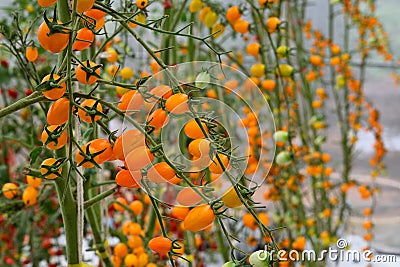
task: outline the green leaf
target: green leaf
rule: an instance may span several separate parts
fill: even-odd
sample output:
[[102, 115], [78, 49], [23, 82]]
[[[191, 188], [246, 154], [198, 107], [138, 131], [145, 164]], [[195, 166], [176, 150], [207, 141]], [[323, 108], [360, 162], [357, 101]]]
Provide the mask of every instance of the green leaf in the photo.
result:
[[187, 20], [187, 16], [185, 12], [182, 12], [181, 16], [181, 20], [182, 22], [186, 22]]
[[89, 138], [89, 137], [92, 133], [93, 132], [93, 128], [89, 128], [84, 132], [83, 136], [83, 140], [84, 138], [85, 140]]
[[34, 148], [31, 152], [29, 156], [30, 158], [30, 164], [33, 165], [36, 161], [38, 157], [42, 151], [42, 147], [37, 147], [35, 148]]

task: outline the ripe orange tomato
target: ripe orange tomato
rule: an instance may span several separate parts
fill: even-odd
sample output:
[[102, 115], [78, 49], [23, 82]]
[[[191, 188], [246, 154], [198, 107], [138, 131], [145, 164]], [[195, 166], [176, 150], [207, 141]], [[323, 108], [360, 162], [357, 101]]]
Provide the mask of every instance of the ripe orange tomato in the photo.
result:
[[55, 74], [48, 74], [42, 79], [42, 83], [49, 82], [50, 82], [49, 87], [51, 87], [53, 88], [52, 89], [43, 91], [42, 93], [47, 99], [51, 100], [55, 100], [59, 99], [63, 96], [66, 91], [66, 83], [64, 82], [59, 85], [59, 86], [52, 87], [51, 85], [51, 83], [55, 83], [59, 81], [61, 77], [59, 75]]
[[141, 9], [146, 8], [148, 4], [148, 0], [136, 0], [136, 6]]
[[113, 252], [114, 250], [114, 255], [115, 255], [120, 258], [124, 258], [128, 253], [128, 246], [127, 248], [126, 244], [122, 243], [119, 243], [114, 247]]
[[124, 261], [125, 266], [128, 267], [134, 267], [138, 266], [138, 259], [136, 255], [131, 253], [127, 255], [126, 254]]
[[117, 139], [114, 144], [113, 150], [113, 154], [115, 158], [120, 160], [124, 160], [126, 155], [127, 155], [134, 149], [140, 146], [144, 146], [145, 144], [145, 138], [143, 134], [138, 130], [128, 130], [120, 135]]
[[[105, 18], [106, 13], [100, 10], [96, 9], [91, 9], [85, 12], [84, 11], [84, 15], [88, 17], [86, 19], [91, 23], [93, 23], [93, 25], [90, 24], [89, 27], [92, 28], [94, 24], [94, 30], [98, 31], [99, 30], [102, 28], [103, 28], [105, 21], [104, 16]], [[83, 21], [84, 23], [84, 20]]]
[[227, 207], [232, 208], [238, 207], [242, 205], [242, 203], [234, 188], [232, 187], [230, 187], [224, 194], [221, 199]]
[[95, 75], [100, 75], [100, 65], [98, 65], [94, 62], [90, 61], [86, 61], [82, 64], [87, 68], [89, 68], [88, 72], [84, 69], [82, 65], [79, 65], [76, 69], [75, 73], [78, 81], [83, 84], [90, 84], [88, 85], [95, 83], [98, 79], [99, 78]]
[[[63, 130], [63, 126], [61, 125], [52, 125], [45, 127], [45, 128], [42, 133], [41, 138], [43, 145], [46, 145], [46, 147], [52, 150], [57, 150], [65, 146], [65, 145], [67, 141], [67, 135], [66, 131]], [[49, 139], [49, 132], [53, 137], [50, 141]], [[55, 137], [54, 135], [59, 135], [59, 137]]]
[[159, 162], [161, 163], [157, 163], [150, 167], [147, 173], [147, 178], [148, 176], [149, 180], [155, 183], [162, 183], [167, 181], [175, 177], [176, 174], [174, 170], [165, 162]]
[[26, 49], [26, 51], [25, 55], [27, 60], [30, 62], [35, 62], [38, 57], [38, 49], [36, 47], [30, 46]]
[[[185, 206], [193, 206], [199, 203], [202, 199], [200, 195], [191, 187], [186, 187], [183, 189], [177, 194], [176, 199], [176, 200], [180, 205]], [[202, 192], [201, 188], [197, 188], [199, 192]]]
[[271, 17], [267, 20], [266, 24], [270, 32], [274, 32], [278, 27], [280, 25], [281, 21], [279, 18], [275, 17]]
[[122, 96], [121, 101], [118, 105], [118, 108], [122, 111], [131, 111], [127, 113], [129, 114], [133, 113], [132, 112], [140, 110], [142, 106], [144, 101], [142, 96], [141, 93], [140, 93], [135, 90], [130, 90]]
[[243, 215], [242, 220], [244, 225], [254, 231], [255, 230], [257, 229], [257, 223], [252, 214], [248, 213], [247, 213]]
[[115, 201], [117, 202], [113, 203], [113, 208], [118, 211], [122, 212], [126, 210], [125, 209], [124, 206], [120, 205], [122, 204], [126, 206], [127, 204], [127, 200], [123, 197], [118, 197]]
[[[146, 15], [143, 13], [141, 13], [136, 16], [135, 16], [133, 20], [134, 22], [131, 22], [133, 21], [128, 22], [129, 27], [131, 28], [135, 28], [139, 25], [135, 23], [136, 22], [143, 24], [147, 23], [146, 22]], [[151, 65], [150, 66], [151, 68]]]
[[133, 250], [138, 249], [142, 247], [143, 247], [143, 242], [142, 238], [138, 235], [130, 235], [127, 242], [129, 247]]
[[248, 45], [247, 44], [246, 51], [247, 53], [253, 56], [258, 56], [259, 54], [259, 53], [261, 46], [259, 43], [252, 43]]
[[[95, 166], [91, 161], [87, 161], [85, 160], [85, 156], [89, 157], [93, 160], [98, 164], [101, 164], [108, 160], [112, 157], [112, 148], [110, 142], [106, 139], [95, 139], [82, 146], [81, 148], [85, 153], [87, 155], [81, 154], [83, 153], [79, 150], [77, 151], [75, 155], [75, 159], [78, 165], [82, 166], [84, 168], [92, 168]], [[97, 154], [96, 157], [92, 155]]]
[[[56, 33], [49, 35], [50, 34], [50, 30], [48, 25], [47, 25], [45, 21], [40, 25], [40, 26], [38, 30], [38, 38], [39, 42], [44, 49], [49, 52], [54, 53], [58, 53], [62, 51], [68, 46], [69, 40], [69, 34], [67, 33]], [[48, 20], [52, 21], [51, 19]]]
[[89, 47], [93, 43], [95, 36], [91, 29], [85, 28], [81, 28], [77, 33], [76, 38], [73, 45], [73, 50], [77, 50], [80, 51], [85, 49]]
[[61, 125], [67, 122], [68, 121], [69, 113], [70, 102], [68, 98], [60, 98], [52, 104], [47, 114], [47, 121], [49, 125]]
[[128, 169], [132, 171], [137, 170], [139, 170], [145, 167], [151, 163], [154, 158], [154, 156], [150, 151], [150, 149], [145, 146], [139, 146], [131, 151], [125, 158], [125, 162]]
[[250, 25], [248, 21], [242, 19], [238, 19], [240, 20], [235, 21], [233, 25], [235, 31], [239, 33], [244, 34], [248, 32], [249, 31], [249, 27]]
[[42, 179], [40, 178], [34, 177], [32, 176], [28, 175], [26, 176], [27, 184], [30, 185], [32, 187], [37, 188], [41, 185]]
[[23, 201], [25, 205], [30, 206], [35, 205], [37, 202], [38, 193], [35, 188], [31, 187], [26, 187], [24, 191], [22, 197]]
[[137, 217], [142, 212], [144, 208], [143, 203], [139, 200], [136, 200], [132, 201], [129, 205], [129, 207], [135, 214]]
[[[187, 136], [192, 139], [198, 139], [205, 138], [205, 136], [201, 128], [195, 119], [191, 119], [193, 120], [188, 121], [184, 127], [184, 131]], [[203, 122], [201, 122], [201, 124], [204, 130], [208, 133], [208, 129], [207, 125]]]
[[[91, 99], [87, 99], [81, 103], [81, 107], [82, 107], [90, 111], [102, 112], [103, 110], [101, 104], [96, 101], [96, 100]], [[79, 108], [78, 111], [78, 115], [80, 119], [88, 123], [90, 123], [98, 121], [102, 117], [99, 115], [94, 115], [89, 114], [85, 111], [84, 110]]]
[[38, 4], [42, 7], [49, 7], [56, 3], [58, 1], [56, 0], [38, 0]]
[[269, 79], [265, 80], [261, 83], [262, 88], [268, 91], [273, 91], [275, 89], [276, 85], [276, 84], [275, 80]]
[[[209, 166], [210, 173], [211, 172], [217, 174], [221, 174], [225, 171], [224, 170], [220, 163], [216, 157], [214, 157], [213, 161]], [[218, 153], [219, 157], [221, 160], [225, 168], [227, 167], [229, 162], [229, 158], [225, 155], [220, 153]]]
[[82, 13], [86, 11], [87, 11], [93, 7], [95, 0], [78, 0], [76, 8], [76, 10], [78, 13]]
[[227, 21], [231, 23], [231, 24], [241, 18], [242, 14], [238, 6], [233, 6], [229, 8], [226, 13], [226, 17]]
[[[56, 162], [58, 161], [54, 158], [48, 158], [43, 161], [40, 168], [40, 171], [43, 177], [47, 179], [54, 179], [58, 177], [57, 173], [60, 174], [62, 173], [62, 167], [60, 167], [60, 162]], [[52, 169], [56, 169], [58, 166], [59, 167], [58, 169], [53, 171]]]
[[211, 144], [209, 140], [205, 139], [196, 139], [189, 143], [188, 148], [189, 153], [194, 156], [198, 158], [208, 156], [209, 158], [210, 144]]
[[183, 221], [186, 217], [189, 212], [189, 208], [188, 207], [178, 206], [174, 206], [171, 210], [171, 215], [175, 218]]
[[161, 236], [153, 238], [149, 241], [148, 245], [150, 249], [162, 255], [164, 255], [168, 253], [171, 250], [172, 246], [172, 241], [169, 239], [165, 237]]
[[142, 178], [141, 172], [139, 171], [120, 170], [117, 174], [115, 180], [118, 185], [122, 187], [133, 188], [140, 188], [140, 186], [139, 184]]
[[171, 113], [179, 115], [180, 114], [182, 114], [188, 111], [189, 110], [188, 99], [188, 95], [182, 93], [178, 93], [173, 95], [166, 100], [165, 106], [167, 110]]
[[18, 186], [16, 184], [12, 183], [5, 183], [2, 187], [2, 192], [5, 198], [10, 199], [12, 199], [19, 194]]
[[170, 118], [165, 110], [161, 108], [158, 108], [160, 109], [156, 109], [153, 113], [152, 112], [149, 116], [147, 120], [149, 125], [153, 127], [157, 130], [162, 128], [163, 127], [168, 124]]
[[213, 223], [215, 216], [214, 212], [210, 205], [206, 204], [205, 204], [198, 206], [189, 211], [189, 212], [184, 221], [184, 228], [187, 230], [195, 232], [201, 231], [209, 226]]
[[157, 97], [153, 97], [149, 99], [152, 101], [158, 102], [162, 97], [165, 100], [172, 96], [173, 92], [171, 87], [166, 85], [159, 85], [161, 86], [154, 87], [149, 93]]

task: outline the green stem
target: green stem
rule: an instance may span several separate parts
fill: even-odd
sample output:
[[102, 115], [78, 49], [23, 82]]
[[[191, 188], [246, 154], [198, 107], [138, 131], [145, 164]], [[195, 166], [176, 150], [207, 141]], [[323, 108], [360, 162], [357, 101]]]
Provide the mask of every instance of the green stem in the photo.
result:
[[224, 262], [228, 262], [229, 260], [229, 254], [227, 249], [226, 248], [224, 241], [223, 235], [221, 231], [221, 227], [219, 224], [218, 227], [216, 230], [217, 239], [219, 250], [223, 258]]
[[113, 188], [96, 196], [93, 196], [94, 192], [93, 188], [90, 187], [90, 183], [91, 177], [89, 177], [84, 184], [84, 198], [90, 200], [85, 201], [85, 214], [88, 221], [91, 227], [95, 243], [95, 247], [99, 254], [104, 266], [108, 267], [112, 267], [114, 266], [108, 253], [102, 234], [101, 228], [99, 224], [100, 221], [96, 209], [99, 209], [98, 203], [99, 201], [112, 194], [116, 192], [116, 188]]
[[85, 201], [84, 204], [84, 208], [87, 209], [91, 208], [94, 204], [96, 204], [100, 201], [113, 194], [117, 191], [117, 187], [115, 187], [111, 189], [104, 192], [93, 197], [89, 198], [89, 200]]
[[46, 99], [41, 93], [42, 92], [35, 92], [29, 96], [23, 98], [4, 108], [0, 110], [0, 118], [4, 117], [10, 114], [29, 106], [33, 104], [37, 103]]
[[[68, 169], [66, 165], [61, 174], [63, 178], [59, 178], [55, 179], [56, 190], [60, 204], [64, 227], [66, 240], [66, 253], [68, 264], [80, 264], [79, 259], [78, 242], [77, 235], [78, 237], [77, 218], [77, 204], [72, 194], [71, 188], [67, 183]], [[66, 153], [65, 147], [57, 151], [58, 158], [65, 157]]]

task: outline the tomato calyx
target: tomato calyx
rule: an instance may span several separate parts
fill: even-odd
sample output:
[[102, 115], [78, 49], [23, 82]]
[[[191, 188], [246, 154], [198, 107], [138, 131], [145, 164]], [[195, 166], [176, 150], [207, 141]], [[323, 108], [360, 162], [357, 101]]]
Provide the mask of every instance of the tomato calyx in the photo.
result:
[[223, 215], [227, 209], [228, 208], [225, 208], [221, 210], [222, 207], [224, 207], [224, 202], [221, 200], [219, 199], [210, 203], [210, 207], [211, 207], [215, 215], [218, 216]]
[[53, 14], [53, 18], [52, 20], [48, 19], [46, 11], [44, 13], [44, 20], [46, 24], [49, 29], [49, 34], [48, 32], [47, 36], [50, 36], [57, 33], [65, 34], [69, 34], [70, 31], [71, 30], [64, 26], [70, 24], [70, 22], [63, 23], [59, 23], [57, 19], [57, 10], [56, 6], [55, 6]]
[[179, 250], [183, 247], [178, 240], [173, 240], [172, 242], [172, 246], [170, 252], [172, 256], [181, 256], [181, 254], [176, 252], [175, 251], [175, 250]]
[[46, 173], [42, 173], [42, 177], [46, 178], [47, 177], [51, 175], [55, 175], [58, 177], [62, 178], [62, 176], [59, 172], [60, 169], [62, 165], [66, 160], [68, 158], [59, 158], [61, 159], [57, 159], [52, 165], [41, 165], [41, 169], [45, 169], [46, 171]]
[[77, 107], [85, 112], [85, 115], [90, 117], [92, 122], [93, 122], [97, 121], [95, 120], [96, 116], [99, 116], [104, 118], [108, 118], [108, 117], [104, 112], [100, 111], [99, 110], [98, 106], [102, 106], [101, 105], [98, 99], [96, 101], [93, 106], [86, 106], [84, 107], [80, 105], [76, 105]]
[[101, 79], [101, 76], [95, 71], [102, 68], [102, 64], [96, 64], [95, 66], [91, 67], [90, 66], [90, 61], [88, 60], [86, 60], [86, 65], [81, 62], [80, 63], [80, 67], [81, 65], [82, 69], [86, 74], [86, 83], [89, 83], [89, 79], [93, 76], [97, 78]]
[[63, 125], [59, 125], [52, 131], [50, 131], [47, 126], [44, 129], [48, 136], [46, 142], [43, 144], [46, 145], [53, 142], [55, 143], [55, 146], [57, 146], [59, 141], [59, 139], [61, 135], [64, 131], [66, 127]]
[[55, 68], [53, 68], [53, 69], [51, 72], [48, 80], [39, 84], [35, 89], [35, 91], [39, 91], [44, 92], [49, 91], [53, 89], [59, 88], [63, 88], [62, 87], [60, 84], [61, 80], [62, 82], [62, 77], [60, 76], [59, 78], [55, 78]]
[[95, 165], [96, 167], [101, 168], [97, 162], [96, 163], [95, 157], [103, 153], [107, 148], [105, 148], [99, 151], [92, 153], [90, 151], [90, 144], [91, 146], [90, 142], [86, 147], [85, 151], [84, 152], [80, 146], [79, 149], [79, 153], [83, 158], [83, 160], [78, 164], [78, 168], [79, 167], [86, 163], [91, 163]]

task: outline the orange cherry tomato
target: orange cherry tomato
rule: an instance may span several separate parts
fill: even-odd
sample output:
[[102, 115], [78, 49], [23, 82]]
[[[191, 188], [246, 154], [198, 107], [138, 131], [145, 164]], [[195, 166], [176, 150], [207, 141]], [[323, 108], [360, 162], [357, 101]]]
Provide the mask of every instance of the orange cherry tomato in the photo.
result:
[[172, 246], [172, 241], [169, 239], [165, 237], [161, 236], [153, 238], [149, 241], [148, 245], [150, 249], [162, 255], [164, 255], [168, 253], [171, 250]]
[[[176, 197], [176, 200], [180, 205], [185, 206], [193, 206], [199, 203], [202, 199], [200, 195], [191, 187], [185, 187], [179, 192], [178, 193]], [[197, 188], [199, 192], [202, 192], [201, 188]]]
[[120, 160], [124, 160], [126, 155], [128, 155], [131, 151], [140, 146], [144, 146], [145, 144], [145, 138], [143, 134], [138, 130], [128, 130], [120, 135], [114, 143], [113, 152], [115, 158]]
[[[54, 158], [48, 158], [43, 161], [40, 168], [40, 171], [43, 177], [47, 179], [55, 179], [58, 177], [57, 173], [60, 174], [62, 173], [62, 168], [58, 166], [61, 164]], [[59, 167], [57, 171], [53, 172], [48, 168], [56, 168]]]
[[139, 110], [142, 106], [144, 101], [142, 95], [138, 92], [135, 90], [130, 90], [121, 97], [121, 101], [118, 105], [118, 108], [122, 111], [131, 111], [127, 113], [129, 114], [133, 112]]
[[[62, 51], [68, 46], [69, 40], [69, 34], [67, 33], [56, 33], [49, 35], [50, 33], [50, 29], [46, 22], [44, 21], [40, 26], [38, 30], [38, 38], [39, 42], [44, 49], [49, 52], [54, 53], [58, 53]], [[52, 21], [51, 19], [48, 20]]]
[[36, 47], [30, 46], [28, 46], [25, 55], [26, 59], [30, 62], [35, 62], [38, 57], [38, 49]]
[[68, 98], [60, 98], [51, 105], [49, 110], [47, 114], [47, 121], [49, 125], [61, 125], [67, 122], [68, 120], [69, 114], [70, 102]]
[[[94, 139], [85, 145], [81, 147], [82, 151], [88, 156], [92, 155], [92, 159], [93, 160], [98, 164], [102, 164], [103, 163], [111, 158], [113, 154], [112, 152], [112, 148], [110, 142], [106, 139]], [[84, 168], [93, 168], [95, 165], [91, 162], [88, 160], [85, 161], [85, 155], [79, 150], [78, 150], [75, 155], [75, 159], [78, 165], [82, 166]], [[95, 156], [93, 156], [94, 154], [98, 154]], [[90, 148], [87, 150], [88, 146]]]
[[178, 93], [173, 95], [166, 100], [166, 104], [165, 106], [167, 110], [171, 113], [179, 115], [189, 111], [188, 99], [188, 95], [182, 93]]
[[133, 188], [140, 188], [140, 186], [139, 184], [142, 178], [141, 172], [139, 171], [132, 171], [126, 170], [122, 170], [117, 173], [115, 180], [118, 185], [122, 187]]
[[58, 1], [56, 0], [38, 0], [38, 4], [42, 7], [49, 7], [56, 3]]
[[[42, 133], [41, 138], [43, 145], [46, 145], [46, 147], [52, 150], [57, 150], [65, 146], [65, 145], [67, 141], [67, 134], [65, 130], [62, 130], [62, 125], [50, 125], [45, 128]], [[56, 135], [60, 134], [61, 135], [57, 138], [53, 138], [53, 140], [49, 142], [48, 143], [49, 136], [49, 132], [51, 135], [56, 134]]]
[[[205, 136], [201, 128], [195, 119], [191, 119], [193, 120], [188, 121], [184, 127], [184, 131], [187, 136], [192, 139], [198, 139], [205, 138]], [[204, 130], [208, 133], [208, 129], [207, 125], [203, 122], [201, 122], [201, 124]]]
[[210, 205], [206, 204], [205, 204], [198, 206], [189, 211], [189, 212], [184, 221], [184, 228], [187, 230], [195, 232], [201, 231], [211, 225], [214, 221], [215, 215], [213, 210]]
[[150, 167], [147, 173], [147, 178], [148, 176], [149, 180], [155, 183], [162, 183], [167, 181], [175, 177], [176, 174], [174, 170], [165, 162], [159, 162], [161, 163], [157, 163]]
[[86, 61], [82, 63], [85, 67], [91, 69], [92, 73], [86, 71], [82, 65], [80, 65], [76, 68], [76, 72], [75, 72], [77, 80], [81, 83], [84, 84], [90, 84], [88, 85], [95, 83], [98, 79], [98, 77], [93, 73], [97, 73], [95, 74], [100, 75], [100, 68], [95, 62], [89, 61], [90, 62]]
[[[96, 101], [96, 100], [91, 99], [87, 99], [81, 103], [81, 107], [82, 107], [89, 110], [89, 111], [93, 111], [102, 112], [103, 110], [101, 104]], [[91, 115], [87, 113], [83, 110], [79, 108], [78, 111], [78, 115], [80, 119], [88, 123], [90, 123], [98, 121], [101, 117], [100, 115]]]
[[157, 109], [152, 113], [149, 116], [147, 120], [148, 121], [148, 125], [153, 126], [156, 130], [160, 129], [166, 125], [167, 125], [170, 119], [167, 113], [164, 109], [160, 108], [158, 109]]
[[78, 0], [76, 7], [76, 11], [79, 13], [82, 13], [89, 10], [93, 7], [95, 0]]
[[139, 170], [145, 167], [151, 163], [154, 158], [154, 156], [150, 151], [150, 149], [145, 146], [139, 146], [131, 151], [125, 158], [125, 162], [128, 169], [132, 171], [137, 170]]
[[93, 32], [90, 29], [86, 28], [82, 28], [77, 32], [76, 39], [73, 45], [73, 50], [77, 50], [80, 51], [85, 49], [89, 47], [93, 42], [95, 38], [95, 36]]
[[5, 183], [2, 187], [2, 192], [5, 198], [10, 199], [12, 199], [19, 194], [18, 186], [16, 184], [12, 183]]
[[149, 99], [152, 101], [158, 102], [162, 97], [165, 100], [172, 96], [173, 92], [171, 87], [166, 85], [162, 85], [155, 87], [149, 92], [153, 95], [157, 97], [153, 97]]
[[[64, 82], [57, 86], [53, 87], [53, 89], [47, 90], [42, 92], [42, 93], [47, 99], [51, 100], [55, 100], [59, 99], [63, 96], [66, 91], [66, 83]], [[61, 78], [59, 75], [55, 74], [48, 74], [42, 79], [42, 83], [49, 81], [51, 78], [53, 81], [57, 81]]]

